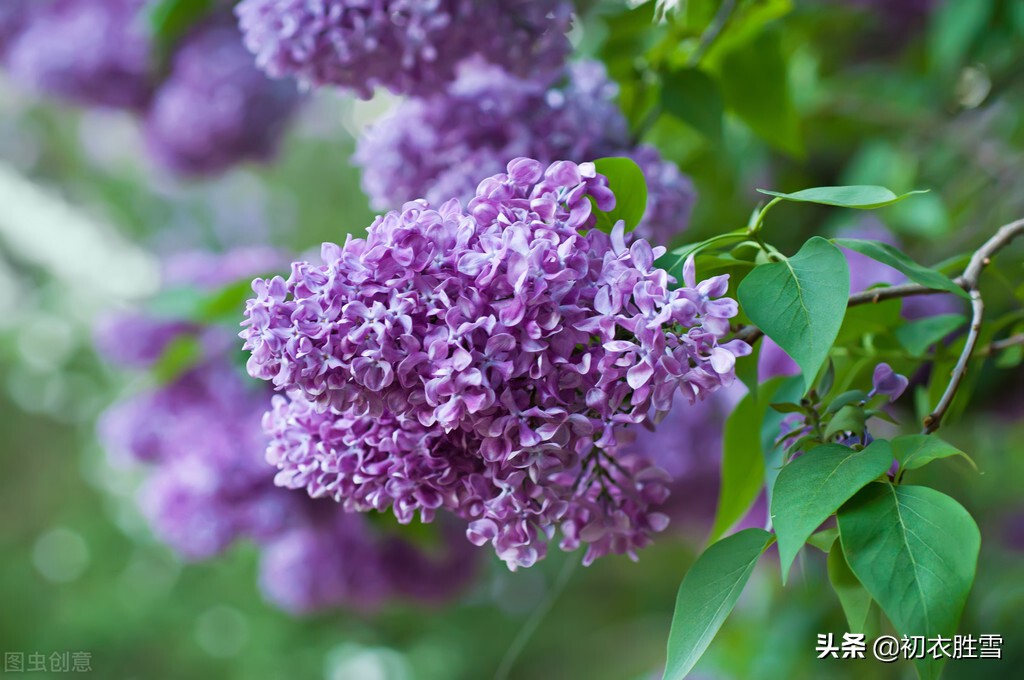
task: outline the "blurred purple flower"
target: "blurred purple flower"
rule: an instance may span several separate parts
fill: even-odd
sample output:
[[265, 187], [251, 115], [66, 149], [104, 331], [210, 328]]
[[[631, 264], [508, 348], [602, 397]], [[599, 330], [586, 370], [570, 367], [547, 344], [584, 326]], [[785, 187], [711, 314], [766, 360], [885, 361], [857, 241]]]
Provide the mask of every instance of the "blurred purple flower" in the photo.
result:
[[[150, 43], [140, 12], [146, 0], [52, 0], [33, 7], [20, 33], [8, 46], [6, 65], [15, 81], [33, 89], [86, 105], [120, 108], [141, 109], [149, 102], [155, 76]], [[0, 25], [6, 24], [2, 17], [12, 9], [0, 10]], [[13, 6], [14, 13], [23, 4], [16, 1]]]
[[273, 154], [300, 97], [293, 85], [271, 81], [253, 66], [251, 57], [242, 46], [236, 27], [216, 23], [200, 28], [178, 47], [173, 59], [171, 73], [160, 86], [146, 115], [145, 128], [149, 148], [156, 160], [165, 167], [179, 174], [206, 174], [218, 172], [244, 160], [266, 160]]
[[19, 33], [25, 24], [29, 15], [30, 9], [34, 5], [34, 0], [5, 0], [0, 6], [0, 59], [4, 56], [10, 44]]
[[882, 394], [888, 396], [890, 402], [896, 401], [903, 393], [909, 383], [908, 379], [904, 376], [896, 373], [888, 364], [883, 362], [877, 365], [873, 374], [873, 388], [868, 396], [873, 396], [877, 394]]
[[274, 439], [267, 457], [279, 466], [278, 484], [336, 498], [352, 511], [391, 509], [405, 523], [417, 513], [427, 522], [443, 507], [470, 521], [469, 538], [478, 545], [490, 542], [511, 567], [529, 566], [542, 557], [557, 528], [566, 551], [588, 543], [585, 564], [608, 552], [634, 555], [668, 520], [652, 509], [666, 499], [665, 473], [644, 457], [619, 453], [617, 437], [625, 425], [645, 422], [649, 413], [669, 411], [677, 389], [692, 403], [735, 381], [735, 358], [750, 352], [745, 342], [722, 343], [738, 307], [726, 297], [727, 277], [697, 282], [691, 259], [684, 268], [683, 287], [670, 289], [671, 278], [652, 263], [665, 251], [638, 239], [627, 248], [620, 227], [609, 236], [593, 228], [592, 200], [602, 210], [612, 209], [615, 198], [592, 164], [552, 163], [520, 158], [508, 163], [508, 172], [484, 180], [465, 209], [454, 199], [433, 210], [424, 200], [377, 218], [366, 237], [323, 246], [323, 265], [295, 262], [290, 278], [255, 280], [244, 330], [250, 373], [288, 391], [289, 399], [277, 398], [264, 426]]
[[260, 563], [259, 582], [265, 597], [274, 604], [292, 613], [302, 614], [326, 608], [343, 606], [370, 609], [377, 607], [390, 595], [392, 589], [383, 568], [383, 558], [371, 529], [363, 517], [342, 512], [332, 512], [310, 522], [283, 532], [264, 546]]
[[664, 244], [687, 226], [696, 194], [691, 181], [652, 147], [632, 147], [626, 120], [615, 102], [619, 90], [598, 61], [575, 62], [565, 68], [520, 78], [496, 66], [475, 59], [462, 65], [457, 79], [442, 92], [423, 98], [405, 100], [360, 139], [353, 160], [364, 168], [362, 186], [376, 209], [392, 208], [420, 197], [435, 205], [453, 197], [466, 201], [473, 197], [479, 178], [502, 171], [510, 159], [526, 156], [548, 163], [563, 159], [592, 160], [603, 156], [624, 155], [633, 158], [644, 172], [648, 183], [648, 208], [636, 235]]
[[332, 85], [350, 89], [365, 99], [380, 85], [397, 94], [429, 94], [454, 78], [457, 64], [467, 58], [478, 56], [522, 75], [561, 63], [571, 48], [564, 34], [570, 28], [572, 4], [563, 0], [430, 0], [244, 0], [235, 8], [247, 47], [255, 54], [258, 66], [274, 77], [296, 76], [301, 82], [317, 86]]
[[[110, 321], [108, 333], [100, 333], [99, 349], [120, 365], [143, 367], [157, 360], [162, 346], [186, 333], [199, 335], [204, 353], [198, 364], [166, 384], [148, 388], [111, 406], [101, 419], [98, 435], [114, 461], [145, 465], [149, 472], [139, 492], [138, 503], [157, 536], [188, 560], [211, 558], [239, 539], [252, 539], [262, 547], [261, 583], [268, 599], [294, 612], [337, 606], [370, 607], [391, 596], [425, 597], [428, 601], [451, 593], [468, 581], [474, 565], [463, 558], [460, 573], [414, 592], [407, 583], [412, 576], [402, 571], [423, 567], [423, 578], [433, 578], [427, 556], [412, 557], [413, 547], [402, 554], [403, 567], [388, 565], [402, 540], [376, 532], [363, 517], [348, 514], [336, 504], [309, 499], [280, 489], [273, 482], [275, 471], [265, 460], [266, 441], [259, 426], [272, 395], [268, 389], [245, 378], [230, 357], [237, 351], [231, 330], [153, 317], [135, 314], [126, 322]], [[187, 256], [169, 262], [167, 278], [178, 285], [193, 284], [202, 289], [215, 289], [237, 278], [266, 272], [281, 260], [271, 263], [266, 249], [252, 249], [221, 256]], [[202, 262], [210, 269], [196, 268]]]
[[716, 392], [703, 401], [690, 405], [680, 399], [660, 422], [629, 426], [622, 438], [622, 449], [625, 453], [648, 457], [669, 475], [671, 481], [667, 484], [671, 494], [661, 509], [680, 528], [705, 532], [714, 518], [719, 489], [725, 421], [745, 392], [740, 382], [728, 388]]

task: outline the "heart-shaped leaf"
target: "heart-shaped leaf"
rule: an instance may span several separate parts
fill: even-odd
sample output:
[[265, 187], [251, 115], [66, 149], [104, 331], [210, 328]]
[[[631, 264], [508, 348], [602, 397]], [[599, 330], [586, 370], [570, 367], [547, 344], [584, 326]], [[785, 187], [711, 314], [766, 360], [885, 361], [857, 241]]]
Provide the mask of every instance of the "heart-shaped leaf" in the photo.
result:
[[815, 530], [863, 487], [883, 474], [891, 465], [894, 456], [891, 447], [886, 440], [877, 440], [861, 451], [836, 444], [821, 445], [797, 458], [782, 468], [775, 482], [771, 505], [773, 524], [778, 539], [780, 563], [784, 583], [797, 553]]
[[[980, 532], [970, 514], [952, 498], [930, 488], [879, 483], [867, 486], [839, 510], [837, 521], [843, 550], [850, 568], [885, 613], [900, 635], [949, 636], [954, 634], [974, 579], [980, 544]], [[938, 678], [943, 660], [924, 659], [917, 662], [919, 673], [925, 679]]]
[[849, 294], [849, 277], [846, 259], [838, 249], [823, 237], [813, 237], [805, 243], [797, 254], [785, 261], [759, 265], [746, 276], [738, 287], [738, 298], [749, 318], [797, 362], [801, 369], [807, 390], [811, 386], [833, 343], [843, 322]]

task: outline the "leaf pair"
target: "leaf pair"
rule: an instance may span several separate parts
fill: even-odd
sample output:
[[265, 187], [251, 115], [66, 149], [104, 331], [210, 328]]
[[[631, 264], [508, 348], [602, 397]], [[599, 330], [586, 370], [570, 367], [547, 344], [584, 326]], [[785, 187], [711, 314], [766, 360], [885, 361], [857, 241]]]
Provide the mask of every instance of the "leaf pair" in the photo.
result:
[[[896, 459], [904, 469], [913, 469], [940, 458], [965, 454], [934, 436], [910, 435], [891, 442], [878, 440], [859, 452], [836, 444], [822, 445], [785, 466], [775, 482], [771, 506], [776, 536], [760, 529], [748, 529], [714, 543], [693, 565], [680, 586], [668, 647], [668, 658], [663, 680], [681, 679], [693, 668], [734, 606], [759, 557], [777, 537], [784, 581], [797, 553], [823, 522], [836, 513], [838, 529], [825, 530], [815, 545], [829, 551], [828, 572], [853, 632], [865, 630], [873, 602], [877, 602], [901, 635], [952, 636], [973, 581], [981, 537], [970, 515], [955, 500], [933, 489], [893, 485], [882, 477]], [[942, 660], [926, 659], [918, 661], [920, 677], [932, 679], [941, 672]]]
[[[798, 363], [808, 390], [828, 355], [843, 325], [849, 297], [849, 269], [845, 257], [836, 245], [851, 249], [896, 269], [915, 282], [932, 289], [967, 296], [955, 282], [936, 271], [920, 265], [890, 245], [876, 241], [852, 239], [835, 239], [831, 242], [821, 237], [812, 237], [792, 257], [758, 266], [745, 277], [738, 287], [738, 297], [746, 316]], [[890, 205], [918, 192], [898, 195], [881, 186], [841, 186], [813, 188], [789, 194], [763, 190], [758, 190], [779, 200], [813, 203], [859, 209], [871, 209]], [[918, 334], [908, 340], [917, 348], [921, 342], [934, 341], [934, 328], [923, 329], [923, 340]], [[762, 212], [755, 224], [759, 225], [770, 204]]]

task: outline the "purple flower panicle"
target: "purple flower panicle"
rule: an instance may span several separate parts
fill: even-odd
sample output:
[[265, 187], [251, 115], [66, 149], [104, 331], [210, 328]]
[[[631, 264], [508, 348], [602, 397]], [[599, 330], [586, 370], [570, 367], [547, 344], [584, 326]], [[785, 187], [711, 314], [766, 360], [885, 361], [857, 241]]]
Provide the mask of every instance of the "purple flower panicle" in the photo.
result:
[[663, 244], [687, 226], [696, 194], [691, 181], [650, 146], [634, 147], [630, 139], [627, 122], [615, 101], [618, 89], [599, 62], [579, 61], [561, 69], [520, 78], [499, 67], [476, 59], [461, 65], [458, 78], [443, 91], [424, 98], [406, 99], [359, 140], [354, 161], [363, 167], [362, 186], [376, 209], [393, 208], [420, 197], [437, 206], [452, 196], [466, 202], [473, 198], [479, 177], [501, 172], [511, 158], [526, 156], [548, 163], [565, 158], [591, 160], [606, 156], [629, 156], [643, 169], [648, 185], [648, 208], [636, 235]]
[[[150, 387], [111, 406], [100, 420], [99, 437], [115, 463], [139, 465], [148, 472], [138, 494], [138, 503], [156, 535], [187, 560], [200, 560], [214, 556], [238, 540], [254, 540], [261, 549], [260, 584], [268, 600], [296, 614], [336, 606], [373, 607], [392, 596], [406, 596], [430, 601], [451, 595], [471, 579], [474, 563], [462, 556], [460, 569], [435, 585], [430, 580], [437, 562], [403, 540], [372, 527], [365, 517], [347, 513], [344, 507], [289, 492], [274, 485], [275, 469], [264, 459], [267, 442], [260, 426], [273, 392], [245, 377], [231, 357], [238, 351], [230, 330], [138, 313], [110, 320], [98, 337], [98, 349], [116, 364], [136, 368], [152, 366], [169, 343], [189, 333], [200, 337], [203, 355], [199, 363], [167, 384]], [[281, 260], [262, 249], [244, 249], [220, 257], [192, 255], [169, 261], [165, 278], [178, 285], [190, 284], [207, 290], [275, 268]], [[418, 571], [427, 581], [419, 590], [408, 587]], [[445, 541], [458, 551], [465, 542]], [[389, 563], [401, 558], [402, 566]]]
[[398, 94], [425, 94], [435, 91], [454, 78], [458, 63], [476, 56], [523, 75], [561, 62], [571, 49], [564, 33], [570, 28], [572, 4], [561, 0], [435, 0], [431, 2], [408, 0], [244, 0], [235, 8], [247, 47], [255, 55], [258, 66], [274, 77], [294, 76], [305, 84], [348, 88], [367, 99], [378, 85]]
[[8, 47], [15, 37], [17, 37], [25, 24], [30, 13], [30, 8], [34, 5], [34, 0], [5, 0], [0, 6], [0, 59], [4, 56]]
[[[34, 89], [62, 97], [81, 104], [107, 107], [141, 109], [151, 97], [154, 72], [150, 41], [141, 14], [145, 0], [53, 0], [40, 4], [23, 18], [22, 30], [10, 43], [5, 63], [14, 80]], [[20, 3], [16, 0], [11, 9], [0, 9], [0, 16], [9, 13], [13, 24]]]
[[668, 520], [653, 509], [665, 500], [667, 474], [644, 457], [620, 453], [617, 439], [625, 425], [643, 423], [651, 412], [668, 412], [678, 390], [692, 403], [735, 381], [735, 359], [751, 349], [740, 341], [723, 342], [738, 305], [726, 297], [727, 277], [696, 282], [692, 259], [685, 268], [682, 288], [652, 263], [665, 251], [637, 238], [627, 248], [620, 224], [610, 236], [593, 229], [592, 204], [608, 211], [616, 199], [592, 164], [511, 160], [506, 172], [484, 180], [466, 207], [454, 199], [435, 208], [420, 200], [376, 219], [365, 238], [324, 245], [321, 265], [296, 262], [289, 278], [257, 279], [243, 330], [250, 374], [285, 390], [264, 423], [273, 440], [267, 457], [279, 467], [278, 483], [335, 499], [354, 511], [391, 509], [403, 523], [418, 514], [428, 522], [441, 507], [470, 521], [469, 538], [478, 545], [490, 542], [511, 567], [532, 565], [558, 530], [564, 550], [587, 544], [585, 563], [610, 552], [634, 555]]
[[253, 66], [251, 57], [241, 44], [237, 29], [232, 26], [214, 23], [193, 33], [175, 52], [170, 75], [158, 88], [145, 119], [145, 130], [149, 148], [154, 158], [163, 166], [180, 174], [208, 174], [222, 171], [243, 160], [265, 160], [273, 154], [300, 97], [294, 86], [270, 80]]

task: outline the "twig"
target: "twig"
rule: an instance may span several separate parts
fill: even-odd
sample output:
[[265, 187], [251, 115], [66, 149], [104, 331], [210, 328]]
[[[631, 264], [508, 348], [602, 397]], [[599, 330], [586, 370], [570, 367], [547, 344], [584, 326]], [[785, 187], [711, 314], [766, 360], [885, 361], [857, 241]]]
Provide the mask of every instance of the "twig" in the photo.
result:
[[[910, 283], [896, 286], [889, 286], [871, 289], [850, 295], [848, 302], [848, 308], [865, 304], [875, 304], [882, 301], [899, 298], [904, 298], [914, 296], [931, 295], [947, 293], [948, 291], [934, 289], [917, 284]], [[965, 282], [961, 276], [952, 281], [960, 287], [966, 288]]]
[[736, 0], [723, 0], [711, 22], [702, 34], [697, 46], [688, 58], [686, 65], [691, 68], [696, 67], [707, 52], [712, 46], [730, 19], [735, 8]]
[[[686, 61], [686, 68], [696, 68], [724, 29], [736, 7], [736, 0], [723, 0], [711, 22], [702, 33], [697, 45]], [[661, 104], [655, 104], [647, 113], [631, 135], [634, 145], [639, 143], [646, 135], [659, 119], [663, 111]]]
[[[967, 292], [970, 297], [972, 312], [971, 324], [964, 347], [951, 374], [950, 381], [937, 406], [923, 421], [925, 434], [930, 434], [939, 428], [941, 420], [949, 408], [966, 373], [967, 367], [977, 345], [984, 312], [984, 304], [978, 285], [982, 270], [991, 262], [991, 258], [1016, 238], [1024, 233], [1024, 218], [1003, 226], [973, 254], [962, 275], [952, 281]], [[915, 296], [937, 294], [947, 292], [912, 283], [869, 290], [850, 295], [847, 307], [877, 303], [885, 300]], [[1024, 334], [1018, 334], [992, 343], [982, 350], [981, 355], [987, 355], [1016, 344], [1024, 344]], [[738, 328], [733, 337], [752, 344], [763, 336], [763, 331], [752, 324]]]
[[992, 342], [979, 353], [985, 356], [991, 355], [1017, 345], [1024, 345], [1024, 333], [1018, 333], [1003, 339]]
[[1024, 233], [1024, 218], [1005, 225], [990, 239], [975, 252], [961, 277], [962, 281], [961, 285], [970, 294], [972, 313], [971, 325], [963, 349], [953, 370], [947, 387], [934, 410], [923, 419], [924, 434], [934, 433], [939, 427], [943, 417], [949, 408], [966, 373], [967, 367], [978, 341], [984, 312], [984, 303], [978, 287], [982, 270], [991, 262], [991, 258], [1014, 239]]

